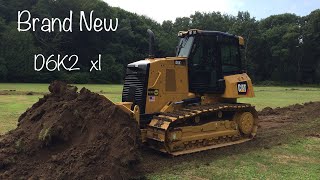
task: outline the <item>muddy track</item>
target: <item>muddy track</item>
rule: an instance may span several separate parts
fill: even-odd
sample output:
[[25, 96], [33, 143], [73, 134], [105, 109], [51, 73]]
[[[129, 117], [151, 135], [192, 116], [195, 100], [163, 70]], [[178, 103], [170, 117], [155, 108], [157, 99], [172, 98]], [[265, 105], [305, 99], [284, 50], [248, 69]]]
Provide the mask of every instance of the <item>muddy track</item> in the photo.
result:
[[[252, 151], [256, 151], [260, 149], [268, 149], [274, 146], [278, 146], [288, 142], [288, 140], [292, 139], [292, 135], [299, 137], [310, 136], [316, 137], [320, 135], [320, 131], [318, 128], [320, 125], [320, 102], [310, 102], [302, 105], [298, 104], [282, 108], [277, 108], [273, 109], [268, 107], [259, 112], [259, 125], [257, 137], [253, 140], [242, 144], [196, 153], [174, 157], [158, 153], [152, 150], [145, 149], [142, 156], [143, 160], [140, 167], [144, 173], [150, 173], [163, 170], [168, 167], [173, 167], [182, 163], [195, 161], [202, 164], [208, 164], [220, 158], [231, 155], [246, 153]], [[318, 120], [315, 125], [315, 119], [319, 119]]]

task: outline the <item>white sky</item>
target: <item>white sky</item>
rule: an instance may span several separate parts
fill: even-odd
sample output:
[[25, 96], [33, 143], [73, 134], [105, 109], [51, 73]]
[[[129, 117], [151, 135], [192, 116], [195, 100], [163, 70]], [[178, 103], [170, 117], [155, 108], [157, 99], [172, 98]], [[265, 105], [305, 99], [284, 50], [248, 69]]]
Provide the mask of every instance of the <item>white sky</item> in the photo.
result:
[[308, 15], [312, 11], [320, 8], [320, 0], [183, 0], [185, 1], [177, 0], [103, 0], [111, 6], [118, 7], [131, 12], [136, 13], [140, 15], [145, 15], [155, 20], [161, 24], [164, 20], [170, 20], [174, 21], [178, 17], [188, 17], [196, 11], [205, 12], [219, 11], [226, 14], [237, 15], [238, 11], [248, 11], [252, 17], [256, 17], [258, 19], [269, 17], [271, 15], [286, 13], [294, 13], [298, 15], [303, 16]]
[[155, 20], [161, 24], [164, 20], [170, 20], [174, 21], [178, 17], [188, 16], [192, 14], [196, 11], [205, 12], [219, 11], [225, 13], [236, 15], [239, 9], [241, 9], [243, 5], [243, 0], [234, 1], [230, 0], [183, 0], [185, 1], [177, 0], [133, 0], [103, 0], [111, 6], [115, 7], [119, 7], [125, 10], [136, 13], [140, 15], [145, 15]]

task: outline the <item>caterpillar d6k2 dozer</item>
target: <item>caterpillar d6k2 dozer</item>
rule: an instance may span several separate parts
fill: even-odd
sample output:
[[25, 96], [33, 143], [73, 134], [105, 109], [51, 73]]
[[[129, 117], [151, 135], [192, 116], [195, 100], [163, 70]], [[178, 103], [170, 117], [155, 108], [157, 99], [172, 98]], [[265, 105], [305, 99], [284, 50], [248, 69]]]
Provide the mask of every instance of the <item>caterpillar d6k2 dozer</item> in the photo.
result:
[[257, 130], [257, 113], [254, 107], [249, 104], [237, 103], [237, 98], [248, 97], [255, 97], [251, 80], [241, 68], [240, 47], [244, 45], [244, 41], [242, 37], [221, 32], [192, 29], [187, 31], [180, 31], [178, 35], [180, 40], [176, 50], [176, 57], [154, 58], [153, 51], [154, 36], [151, 30], [147, 30], [150, 37], [149, 52], [149, 58], [129, 64], [127, 68], [122, 97], [122, 102], [116, 104], [140, 124], [142, 141], [145, 145], [159, 151], [175, 155], [179, 155], [211, 149], [245, 142], [255, 137]]

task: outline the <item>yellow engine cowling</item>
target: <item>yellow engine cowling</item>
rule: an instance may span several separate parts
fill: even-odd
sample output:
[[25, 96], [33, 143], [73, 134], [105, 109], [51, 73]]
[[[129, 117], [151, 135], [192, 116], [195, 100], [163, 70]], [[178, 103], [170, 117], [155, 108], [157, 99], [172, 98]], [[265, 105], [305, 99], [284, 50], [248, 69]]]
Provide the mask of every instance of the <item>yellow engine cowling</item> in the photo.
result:
[[[159, 58], [155, 59], [150, 59], [150, 70], [148, 88], [147, 86], [148, 91], [146, 101], [146, 113], [165, 112], [164, 108], [170, 110], [170, 108], [167, 108], [168, 103], [180, 101], [184, 99], [193, 98], [199, 96], [199, 95], [189, 92], [188, 72], [187, 59], [183, 58]], [[207, 94], [201, 95], [209, 102], [203, 101], [203, 103], [226, 102], [235, 102], [237, 98], [248, 97], [254, 97], [254, 94], [252, 82], [248, 75], [245, 73], [240, 74], [224, 76], [225, 84], [225, 90], [223, 94]], [[150, 92], [150, 90], [154, 91], [156, 92]]]
[[239, 74], [227, 76], [224, 77], [225, 82], [225, 86], [226, 86], [224, 94], [221, 96], [224, 98], [235, 98], [248, 97], [252, 97], [256, 96], [254, 94], [252, 82], [248, 75], [245, 73], [241, 74]]

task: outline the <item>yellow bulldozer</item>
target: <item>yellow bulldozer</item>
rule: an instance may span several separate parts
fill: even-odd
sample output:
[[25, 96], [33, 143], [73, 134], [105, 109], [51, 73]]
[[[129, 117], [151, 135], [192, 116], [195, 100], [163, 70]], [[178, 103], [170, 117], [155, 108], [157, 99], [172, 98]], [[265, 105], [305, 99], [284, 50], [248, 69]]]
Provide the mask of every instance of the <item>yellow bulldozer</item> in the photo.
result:
[[255, 108], [249, 104], [237, 103], [237, 98], [248, 97], [254, 97], [252, 82], [248, 75], [243, 71], [240, 53], [240, 49], [245, 44], [242, 37], [222, 32], [192, 29], [187, 31], [181, 31], [177, 34], [180, 40], [176, 50], [176, 57], [155, 58], [153, 53], [154, 35], [152, 31], [148, 29], [149, 37], [149, 57], [145, 59], [127, 65], [122, 97], [122, 102], [116, 104], [138, 122], [141, 130], [141, 136], [143, 144], [153, 149], [176, 156], [245, 142], [255, 137], [257, 130], [257, 123], [258, 117]]

